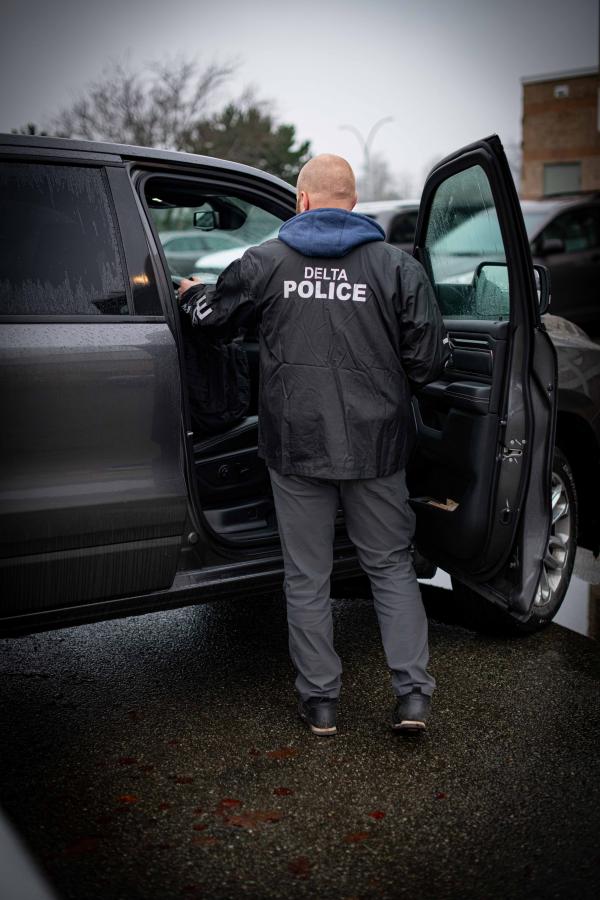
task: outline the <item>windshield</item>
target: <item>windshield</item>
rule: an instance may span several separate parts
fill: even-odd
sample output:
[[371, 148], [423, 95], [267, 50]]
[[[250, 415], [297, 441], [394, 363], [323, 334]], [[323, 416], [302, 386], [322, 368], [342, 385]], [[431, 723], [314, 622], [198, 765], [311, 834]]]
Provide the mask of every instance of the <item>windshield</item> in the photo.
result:
[[527, 212], [523, 211], [523, 216], [528, 237], [531, 238], [538, 229], [540, 225], [544, 222], [547, 217], [547, 212]]

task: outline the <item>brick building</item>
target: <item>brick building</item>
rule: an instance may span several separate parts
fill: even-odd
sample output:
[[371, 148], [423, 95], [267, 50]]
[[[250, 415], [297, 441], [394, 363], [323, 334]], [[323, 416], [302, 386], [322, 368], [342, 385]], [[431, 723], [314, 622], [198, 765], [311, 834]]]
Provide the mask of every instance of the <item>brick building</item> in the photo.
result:
[[577, 191], [600, 190], [600, 80], [598, 68], [591, 68], [522, 79], [523, 88], [522, 145], [523, 152], [522, 165], [521, 197], [533, 200], [544, 195]]

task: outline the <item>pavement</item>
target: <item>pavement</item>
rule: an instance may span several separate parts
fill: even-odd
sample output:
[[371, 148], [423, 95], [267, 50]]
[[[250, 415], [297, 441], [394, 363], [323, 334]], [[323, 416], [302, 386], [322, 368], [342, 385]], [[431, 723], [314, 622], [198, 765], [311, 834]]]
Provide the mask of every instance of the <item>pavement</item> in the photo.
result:
[[282, 597], [227, 601], [0, 642], [0, 675], [2, 679], [0, 803], [60, 897], [75, 900], [165, 900], [169, 898], [334, 898], [340, 900], [403, 898], [597, 898], [600, 894], [600, 644], [557, 625], [528, 638], [496, 638], [470, 631], [454, 612], [451, 592], [430, 586], [423, 589], [430, 616], [431, 669], [438, 682], [431, 725], [426, 735], [405, 738], [388, 730], [386, 719], [393, 702], [372, 604], [367, 599], [334, 603], [337, 646], [345, 667], [337, 737], [314, 737], [296, 717]]

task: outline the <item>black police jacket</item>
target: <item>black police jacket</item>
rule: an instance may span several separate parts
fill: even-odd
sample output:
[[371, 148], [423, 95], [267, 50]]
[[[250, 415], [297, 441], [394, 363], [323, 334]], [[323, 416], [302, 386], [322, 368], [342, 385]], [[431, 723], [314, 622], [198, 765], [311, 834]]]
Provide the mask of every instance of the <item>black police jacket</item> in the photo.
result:
[[228, 339], [253, 323], [258, 329], [260, 353], [259, 420], [259, 454], [279, 473], [334, 479], [364, 479], [390, 475], [405, 466], [412, 426], [411, 391], [438, 377], [449, 354], [447, 338], [433, 289], [421, 265], [410, 255], [384, 242], [378, 225], [366, 217], [340, 210], [315, 210], [295, 217], [282, 227], [279, 238], [251, 248], [225, 270], [212, 291], [201, 284], [188, 289], [181, 298], [193, 324], [222, 339]]

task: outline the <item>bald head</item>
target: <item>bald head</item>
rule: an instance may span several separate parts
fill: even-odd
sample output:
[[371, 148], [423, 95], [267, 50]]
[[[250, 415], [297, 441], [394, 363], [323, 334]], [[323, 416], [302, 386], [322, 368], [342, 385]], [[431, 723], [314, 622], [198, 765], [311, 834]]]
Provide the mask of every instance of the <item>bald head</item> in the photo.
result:
[[322, 154], [311, 159], [300, 171], [297, 183], [297, 212], [303, 212], [308, 210], [327, 207], [351, 210], [357, 201], [355, 179], [353, 171], [348, 162], [341, 157], [330, 154]]

